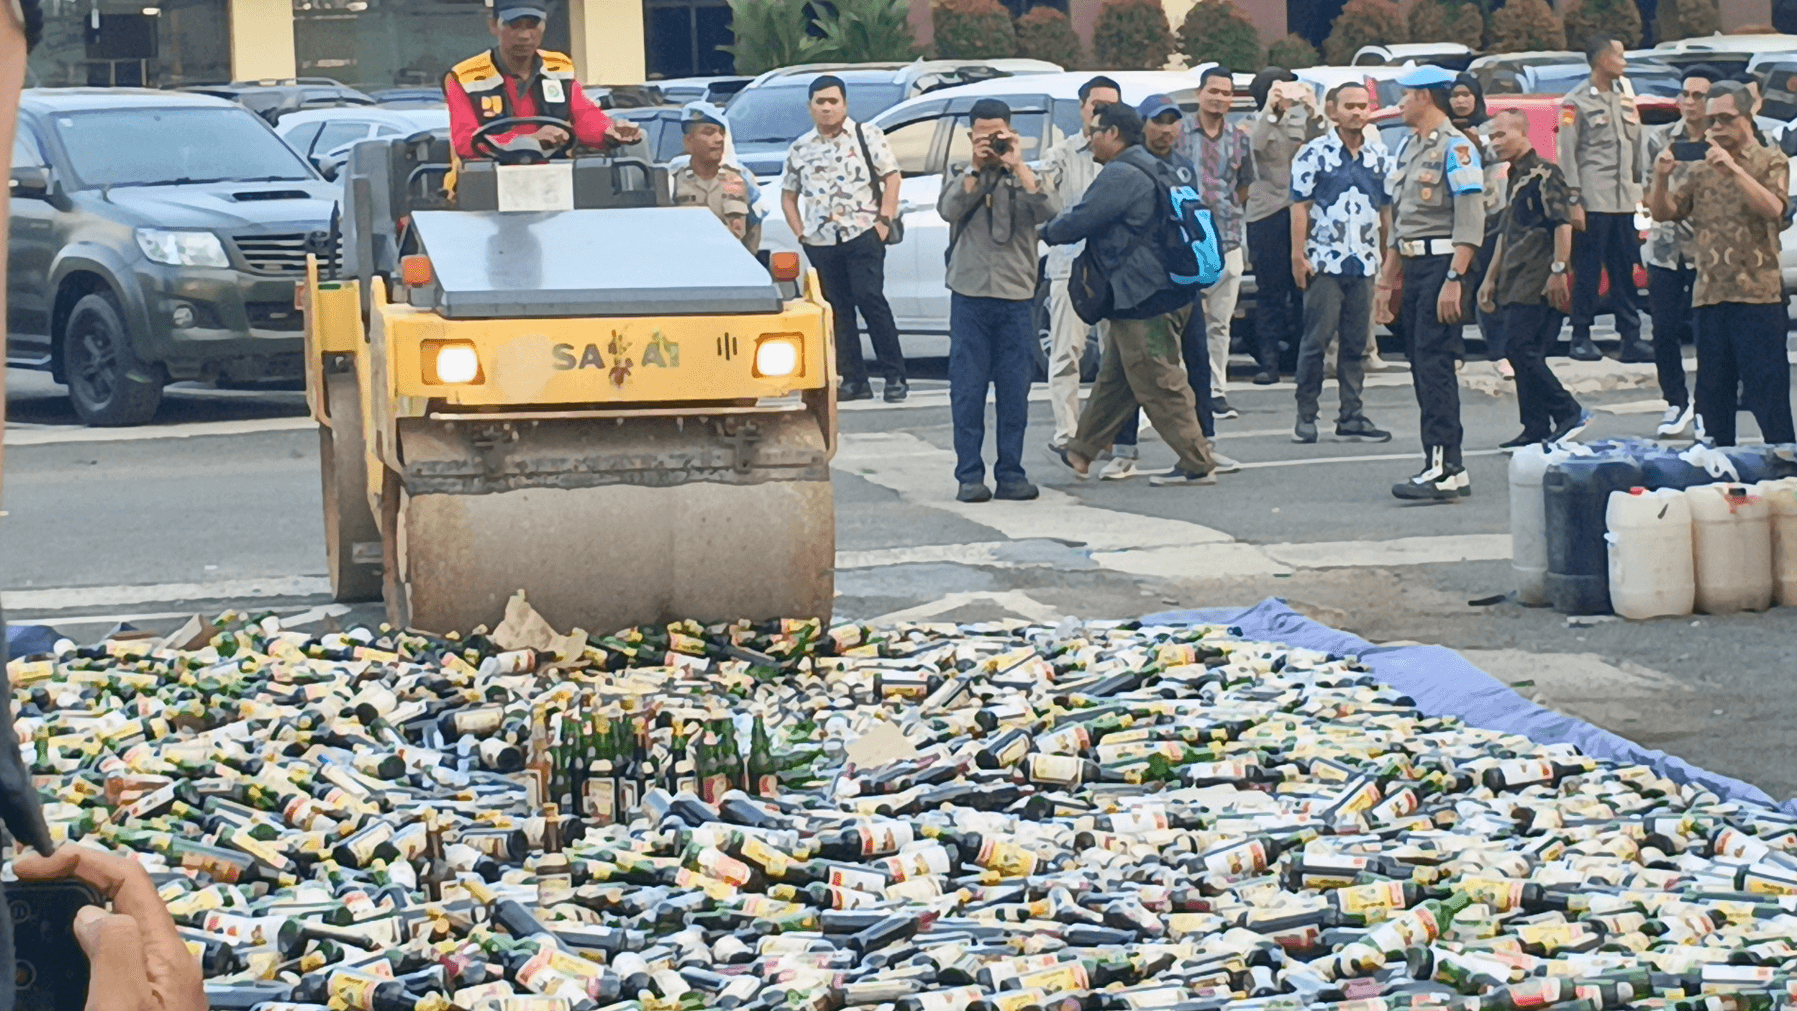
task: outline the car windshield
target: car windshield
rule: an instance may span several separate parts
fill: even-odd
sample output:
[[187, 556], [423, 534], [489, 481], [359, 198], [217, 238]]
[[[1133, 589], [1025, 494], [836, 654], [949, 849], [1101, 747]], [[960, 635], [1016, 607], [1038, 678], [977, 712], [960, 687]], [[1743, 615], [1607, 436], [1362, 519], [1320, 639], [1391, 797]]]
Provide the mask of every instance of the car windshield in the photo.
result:
[[300, 157], [249, 112], [234, 108], [130, 108], [61, 113], [50, 118], [79, 184], [86, 187], [113, 185], [159, 185], [209, 181], [251, 181], [304, 180], [314, 178]]
[[1591, 70], [1587, 64], [1565, 64], [1532, 68], [1533, 82], [1529, 93], [1562, 95], [1569, 92], [1590, 76]]
[[[782, 144], [791, 142], [813, 127], [808, 110], [806, 87], [784, 85], [745, 89], [732, 100], [726, 110], [733, 138], [737, 144]], [[904, 98], [904, 88], [900, 84], [888, 82], [848, 82], [846, 86], [850, 118], [865, 123]]]

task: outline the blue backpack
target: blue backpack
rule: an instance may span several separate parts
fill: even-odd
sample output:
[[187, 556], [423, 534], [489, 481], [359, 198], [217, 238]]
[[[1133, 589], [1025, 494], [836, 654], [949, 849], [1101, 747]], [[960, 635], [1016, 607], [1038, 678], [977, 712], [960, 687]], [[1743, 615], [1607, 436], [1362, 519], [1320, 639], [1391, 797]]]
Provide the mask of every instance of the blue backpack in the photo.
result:
[[1194, 290], [1214, 284], [1221, 275], [1223, 267], [1222, 253], [1211, 213], [1200, 197], [1187, 171], [1150, 155], [1135, 164], [1139, 167], [1145, 162], [1152, 162], [1151, 178], [1159, 191], [1165, 195], [1159, 241], [1161, 257], [1173, 285], [1183, 290]]

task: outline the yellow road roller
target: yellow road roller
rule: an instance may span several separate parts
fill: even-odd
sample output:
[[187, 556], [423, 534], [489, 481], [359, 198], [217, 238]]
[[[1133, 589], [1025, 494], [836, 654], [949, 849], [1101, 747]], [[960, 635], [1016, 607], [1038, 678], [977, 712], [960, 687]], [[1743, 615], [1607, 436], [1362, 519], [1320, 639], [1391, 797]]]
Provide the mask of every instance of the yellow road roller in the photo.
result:
[[[600, 631], [674, 619], [829, 617], [834, 585], [834, 514], [829, 469], [837, 438], [831, 318], [813, 274], [801, 276], [796, 258], [776, 256], [765, 266], [704, 208], [669, 206], [666, 174], [634, 150], [549, 160], [485, 145], [486, 158], [453, 162], [442, 132], [359, 143], [343, 169], [344, 194], [328, 256], [311, 258], [298, 298], [305, 317], [308, 403], [319, 427], [326, 550], [334, 596], [345, 602], [385, 599], [390, 622], [440, 632], [496, 625], [517, 590], [555, 627]], [[482, 131], [498, 135], [513, 124], [501, 119]]]

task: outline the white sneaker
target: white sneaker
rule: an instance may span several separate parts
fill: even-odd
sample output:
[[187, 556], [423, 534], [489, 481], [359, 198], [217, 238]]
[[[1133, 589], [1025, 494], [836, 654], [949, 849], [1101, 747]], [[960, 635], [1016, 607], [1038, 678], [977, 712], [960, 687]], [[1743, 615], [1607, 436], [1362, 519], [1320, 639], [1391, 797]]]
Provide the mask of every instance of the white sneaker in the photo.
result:
[[1694, 414], [1694, 408], [1688, 405], [1682, 408], [1675, 406], [1669, 406], [1656, 430], [1656, 436], [1660, 438], [1673, 438], [1679, 436], [1691, 425]]
[[1136, 459], [1118, 456], [1114, 456], [1103, 468], [1099, 474], [1100, 480], [1123, 480], [1135, 476], [1137, 472]]
[[1216, 452], [1213, 450], [1212, 454], [1213, 464], [1212, 474], [1232, 474], [1241, 471], [1241, 465], [1239, 461]]

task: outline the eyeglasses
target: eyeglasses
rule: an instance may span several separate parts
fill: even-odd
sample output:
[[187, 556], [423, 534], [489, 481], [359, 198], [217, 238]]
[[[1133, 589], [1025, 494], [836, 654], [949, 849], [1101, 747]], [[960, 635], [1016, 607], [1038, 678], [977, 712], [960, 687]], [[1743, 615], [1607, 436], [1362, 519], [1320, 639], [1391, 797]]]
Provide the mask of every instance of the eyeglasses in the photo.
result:
[[1696, 91], [1684, 90], [1679, 93], [1680, 98], [1693, 100], [1706, 98], [1709, 92], [1705, 91]]
[[1733, 124], [1740, 118], [1739, 114], [1726, 112], [1720, 113], [1710, 114], [1708, 118], [1711, 125], [1726, 126]]

